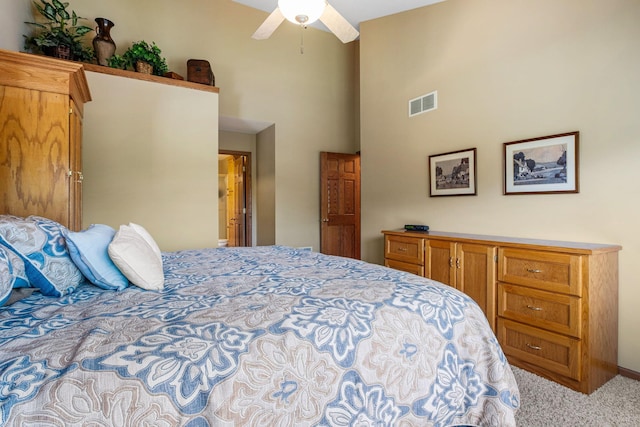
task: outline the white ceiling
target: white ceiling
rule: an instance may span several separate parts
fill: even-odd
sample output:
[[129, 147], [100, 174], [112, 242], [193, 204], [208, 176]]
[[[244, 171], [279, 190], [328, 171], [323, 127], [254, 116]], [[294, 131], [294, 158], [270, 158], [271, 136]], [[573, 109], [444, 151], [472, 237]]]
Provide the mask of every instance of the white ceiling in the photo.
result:
[[[361, 22], [426, 6], [443, 1], [445, 0], [327, 0], [330, 4], [358, 30]], [[235, 2], [270, 13], [277, 7], [277, 0], [234, 0]], [[329, 31], [320, 23], [311, 25]]]

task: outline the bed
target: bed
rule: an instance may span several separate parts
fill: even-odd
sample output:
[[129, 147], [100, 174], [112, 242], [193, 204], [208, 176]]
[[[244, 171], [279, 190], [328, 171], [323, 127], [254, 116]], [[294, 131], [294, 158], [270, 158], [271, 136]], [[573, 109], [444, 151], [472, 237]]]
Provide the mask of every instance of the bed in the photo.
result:
[[465, 295], [445, 285], [421, 277], [356, 260], [282, 246], [246, 248], [218, 248], [161, 253], [163, 284], [158, 291], [130, 285], [118, 290], [98, 287], [83, 276], [79, 283], [59, 296], [48, 296], [39, 291], [0, 309], [0, 425], [15, 426], [317, 426], [377, 425], [384, 426], [515, 426], [515, 413], [519, 406], [519, 393], [512, 371], [480, 308]]

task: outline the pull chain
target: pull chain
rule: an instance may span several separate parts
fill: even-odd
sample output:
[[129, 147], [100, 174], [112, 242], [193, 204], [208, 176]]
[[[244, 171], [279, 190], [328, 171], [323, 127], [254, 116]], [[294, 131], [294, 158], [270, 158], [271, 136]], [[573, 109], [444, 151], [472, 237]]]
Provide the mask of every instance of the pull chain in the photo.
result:
[[301, 30], [300, 47], [300, 54], [304, 54], [304, 31], [306, 28], [305, 24], [300, 26]]

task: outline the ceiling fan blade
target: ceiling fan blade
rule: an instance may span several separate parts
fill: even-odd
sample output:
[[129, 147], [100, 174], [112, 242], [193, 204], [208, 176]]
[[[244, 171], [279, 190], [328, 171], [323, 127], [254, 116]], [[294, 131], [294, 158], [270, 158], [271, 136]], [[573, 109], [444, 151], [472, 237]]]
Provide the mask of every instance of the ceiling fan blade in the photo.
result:
[[343, 43], [347, 43], [353, 41], [359, 36], [359, 32], [341, 15], [328, 3], [320, 19], [320, 21], [340, 39]]
[[253, 39], [261, 40], [269, 38], [273, 33], [285, 19], [279, 8], [276, 8], [259, 27], [252, 36]]

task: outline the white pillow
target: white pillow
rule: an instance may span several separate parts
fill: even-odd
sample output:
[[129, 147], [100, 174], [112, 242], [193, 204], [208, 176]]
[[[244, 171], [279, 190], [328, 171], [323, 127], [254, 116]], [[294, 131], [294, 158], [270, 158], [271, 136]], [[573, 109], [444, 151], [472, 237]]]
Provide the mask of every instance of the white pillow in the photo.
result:
[[144, 289], [151, 290], [161, 290], [164, 286], [164, 278], [162, 260], [152, 245], [139, 233], [133, 227], [126, 225], [121, 225], [108, 247], [108, 253], [111, 259], [126, 278], [133, 284]]
[[147, 241], [157, 255], [160, 260], [162, 260], [161, 251], [157, 244], [153, 238], [143, 226], [133, 223], [129, 223], [130, 228], [131, 227]]

